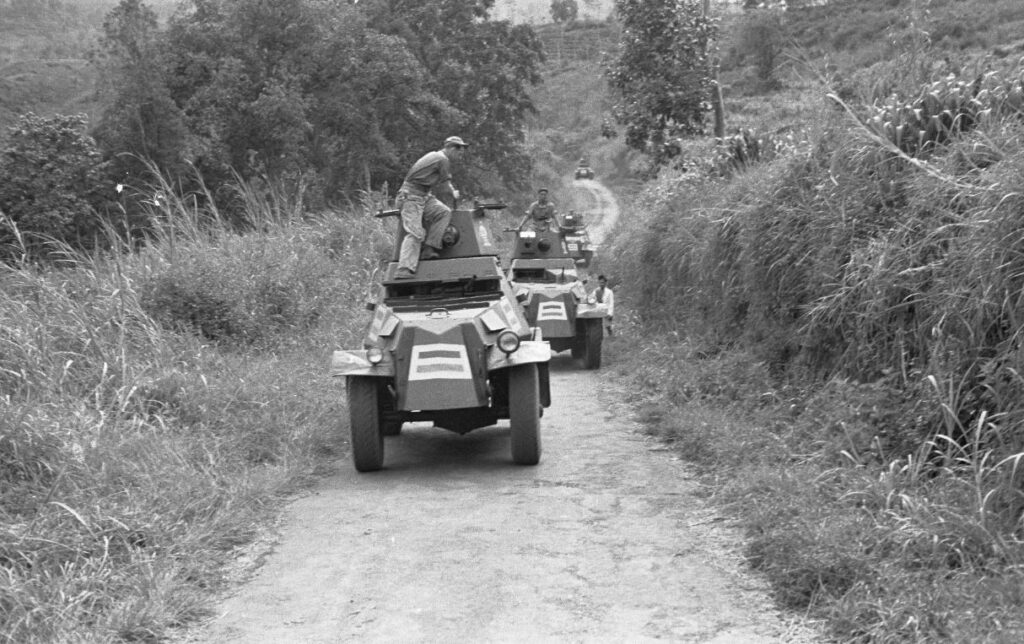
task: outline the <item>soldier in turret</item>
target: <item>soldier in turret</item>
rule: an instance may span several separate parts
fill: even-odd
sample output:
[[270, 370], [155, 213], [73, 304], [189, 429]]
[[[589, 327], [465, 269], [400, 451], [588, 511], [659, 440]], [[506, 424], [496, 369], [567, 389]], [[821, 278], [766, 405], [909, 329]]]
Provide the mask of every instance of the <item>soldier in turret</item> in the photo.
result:
[[550, 230], [559, 231], [559, 225], [555, 213], [555, 206], [552, 202], [548, 201], [548, 191], [545, 187], [538, 190], [538, 199], [529, 205], [526, 215], [518, 227], [521, 231], [525, 225], [529, 224], [532, 229], [541, 231], [546, 230]]

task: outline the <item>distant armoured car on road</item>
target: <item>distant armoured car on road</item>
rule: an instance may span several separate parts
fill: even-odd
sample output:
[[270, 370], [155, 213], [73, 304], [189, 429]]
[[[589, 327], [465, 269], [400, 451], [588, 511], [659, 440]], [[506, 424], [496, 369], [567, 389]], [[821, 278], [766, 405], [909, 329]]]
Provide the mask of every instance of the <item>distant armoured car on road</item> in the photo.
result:
[[575, 179], [592, 179], [596, 176], [594, 172], [586, 158], [581, 158], [575, 172]]
[[579, 180], [584, 179], [594, 179], [595, 175], [593, 169], [589, 166], [578, 166], [575, 172], [575, 179]]
[[568, 252], [560, 232], [546, 229], [540, 230], [523, 229], [510, 231], [516, 233], [515, 245], [510, 257], [509, 272], [518, 299], [522, 302], [529, 324], [538, 328], [554, 352], [570, 350], [573, 357], [581, 359], [586, 369], [598, 369], [601, 364], [604, 318], [608, 314], [604, 305], [590, 301], [577, 271], [576, 262]]
[[[540, 422], [542, 408], [550, 406], [549, 370], [550, 348], [536, 328], [531, 328], [498, 261], [497, 251], [485, 224], [486, 211], [505, 206], [475, 204], [472, 210], [454, 210], [439, 259], [421, 261], [413, 279], [394, 280], [400, 246], [404, 233], [399, 219], [393, 258], [387, 265], [376, 298], [367, 305], [373, 312], [360, 350], [338, 350], [333, 353], [331, 375], [346, 378], [354, 467], [361, 472], [381, 469], [384, 459], [384, 436], [400, 433], [403, 422], [430, 421], [438, 427], [462, 434], [510, 419], [512, 461], [531, 466], [541, 459]], [[397, 216], [399, 211], [386, 211], [377, 216]]]

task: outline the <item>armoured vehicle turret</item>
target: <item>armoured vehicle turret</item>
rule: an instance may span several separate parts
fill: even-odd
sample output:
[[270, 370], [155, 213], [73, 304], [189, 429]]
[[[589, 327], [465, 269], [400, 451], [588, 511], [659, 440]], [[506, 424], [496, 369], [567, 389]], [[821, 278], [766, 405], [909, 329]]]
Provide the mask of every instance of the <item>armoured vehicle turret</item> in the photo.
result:
[[[414, 278], [395, 280], [399, 248], [405, 234], [399, 218], [393, 257], [383, 268], [383, 277], [368, 308], [372, 311], [361, 349], [334, 351], [330, 374], [346, 379], [354, 466], [360, 472], [379, 470], [384, 462], [384, 436], [400, 433], [403, 422], [430, 421], [436, 426], [462, 434], [509, 419], [512, 461], [528, 466], [540, 462], [540, 420], [543, 408], [550, 405], [549, 371], [550, 347], [529, 323], [497, 258], [498, 253], [485, 223], [487, 212], [504, 205], [475, 203], [472, 209], [455, 209], [444, 237], [445, 245], [438, 258], [420, 262]], [[398, 210], [380, 212], [379, 217], [398, 217]]]
[[568, 251], [562, 232], [546, 227], [534, 228], [523, 226], [509, 231], [516, 234], [514, 247], [510, 255], [509, 276], [515, 288], [516, 296], [522, 303], [529, 324], [538, 328], [554, 352], [569, 350], [574, 358], [581, 359], [586, 369], [600, 368], [604, 320], [608, 312], [603, 305], [590, 301], [577, 269], [576, 261]]

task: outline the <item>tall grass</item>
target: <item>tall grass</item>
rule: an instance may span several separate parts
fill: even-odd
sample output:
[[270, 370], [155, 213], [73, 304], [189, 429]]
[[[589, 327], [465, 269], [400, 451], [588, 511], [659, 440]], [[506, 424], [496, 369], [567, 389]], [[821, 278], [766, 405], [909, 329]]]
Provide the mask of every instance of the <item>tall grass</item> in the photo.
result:
[[1024, 121], [1012, 113], [982, 120], [917, 158], [901, 153], [841, 112], [823, 107], [805, 142], [783, 157], [726, 179], [669, 171], [639, 197], [600, 266], [618, 279], [620, 300], [633, 318], [642, 343], [623, 354], [648, 397], [641, 405], [651, 431], [681, 446], [749, 533], [748, 559], [771, 580], [780, 603], [824, 620], [842, 641], [1017, 641], [1024, 633], [1024, 464], [1024, 382], [1021, 377], [1022, 298], [1021, 230]]
[[[0, 272], [0, 549], [0, 642], [155, 641], [208, 611], [206, 593], [223, 582], [221, 566], [233, 551], [262, 533], [278, 498], [344, 447], [339, 433], [340, 395], [326, 375], [326, 360], [334, 346], [353, 345], [363, 322], [362, 295], [386, 238], [377, 222], [360, 210], [307, 216], [267, 199], [252, 211], [249, 232], [239, 233], [217, 224], [216, 213], [198, 210], [191, 201], [175, 197], [164, 185], [162, 206], [150, 214], [158, 226], [152, 241], [141, 248], [80, 257], [69, 252], [58, 268], [8, 267]], [[195, 303], [216, 302], [209, 310]]]

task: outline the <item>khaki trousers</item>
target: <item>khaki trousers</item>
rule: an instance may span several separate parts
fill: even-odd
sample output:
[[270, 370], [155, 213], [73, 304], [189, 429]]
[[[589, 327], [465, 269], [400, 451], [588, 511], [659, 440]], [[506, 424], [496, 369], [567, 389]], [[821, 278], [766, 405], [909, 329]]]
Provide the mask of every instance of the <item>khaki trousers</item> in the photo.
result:
[[400, 210], [403, 228], [406, 233], [401, 245], [399, 256], [399, 267], [408, 269], [415, 272], [418, 266], [421, 249], [423, 244], [440, 251], [442, 247], [442, 236], [451, 219], [451, 210], [432, 195], [419, 195], [403, 190], [397, 194], [396, 201]]

